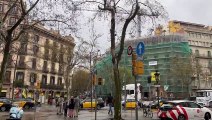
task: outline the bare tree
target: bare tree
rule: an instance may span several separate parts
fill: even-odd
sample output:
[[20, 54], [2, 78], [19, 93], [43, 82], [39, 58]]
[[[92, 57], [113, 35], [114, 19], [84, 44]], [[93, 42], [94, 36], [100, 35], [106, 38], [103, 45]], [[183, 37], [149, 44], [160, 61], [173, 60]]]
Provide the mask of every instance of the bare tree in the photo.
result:
[[[111, 0], [97, 1], [99, 0], [87, 1], [85, 0], [84, 3], [91, 3], [93, 8], [94, 4], [98, 6], [99, 13], [95, 14], [95, 17], [98, 16], [106, 18], [106, 20], [110, 20], [110, 40], [111, 46], [110, 50], [112, 58], [113, 70], [115, 86], [115, 114], [114, 119], [119, 120], [121, 119], [121, 103], [120, 105], [121, 97], [121, 80], [119, 70], [119, 64], [124, 48], [124, 43], [127, 29], [129, 25], [134, 19], [137, 15], [142, 16], [145, 20], [147, 16], [148, 17], [155, 18], [163, 14], [164, 13], [164, 9], [163, 8], [159, 3], [155, 1], [151, 2], [147, 1], [143, 3], [137, 0], [129, 0], [125, 1], [117, 0]], [[119, 32], [118, 27], [115, 26], [119, 25], [122, 26], [120, 30], [120, 35]], [[119, 44], [118, 45], [115, 43], [119, 42]], [[103, 16], [102, 13], [106, 13]]]
[[[46, 22], [46, 25], [53, 27], [57, 27], [60, 26], [65, 31], [71, 32], [71, 31], [75, 32], [77, 28], [72, 26], [77, 26], [75, 19], [77, 18], [76, 15], [77, 13], [73, 12], [74, 10], [70, 3], [72, 3], [72, 1], [64, 1], [40, 0], [29, 0], [25, 2], [25, 0], [16, 0], [8, 1], [4, 1], [8, 2], [6, 8], [8, 8], [3, 16], [0, 17], [0, 42], [3, 53], [3, 59], [1, 64], [0, 81], [0, 91], [2, 87], [2, 83], [5, 77], [5, 73], [7, 66], [7, 62], [9, 57], [11, 53], [11, 47], [14, 43], [19, 41], [20, 36], [28, 30], [35, 25], [39, 23]], [[7, 22], [10, 18], [10, 14], [16, 15], [15, 20], [11, 21], [11, 25]], [[61, 8], [60, 12], [56, 12], [57, 8]], [[69, 3], [69, 5], [66, 4]], [[63, 6], [65, 7], [60, 7]]]

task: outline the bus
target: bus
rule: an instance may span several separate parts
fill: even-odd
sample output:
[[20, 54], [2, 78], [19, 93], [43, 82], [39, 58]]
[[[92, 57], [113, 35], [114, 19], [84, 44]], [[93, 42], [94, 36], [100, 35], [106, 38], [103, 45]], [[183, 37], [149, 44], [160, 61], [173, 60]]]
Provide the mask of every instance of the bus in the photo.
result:
[[212, 90], [199, 90], [197, 91], [196, 92], [196, 102], [204, 106], [208, 107], [212, 107]]

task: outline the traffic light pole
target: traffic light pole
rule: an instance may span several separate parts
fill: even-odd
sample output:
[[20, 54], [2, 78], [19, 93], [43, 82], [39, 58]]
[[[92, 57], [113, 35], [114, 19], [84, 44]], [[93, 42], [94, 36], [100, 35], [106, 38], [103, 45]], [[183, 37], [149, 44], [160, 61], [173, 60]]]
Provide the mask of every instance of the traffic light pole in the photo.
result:
[[135, 111], [136, 120], [138, 120], [138, 102], [137, 104], [138, 100], [137, 95], [138, 94], [137, 89], [137, 75], [133, 75], [135, 76], [135, 100], [136, 104]]

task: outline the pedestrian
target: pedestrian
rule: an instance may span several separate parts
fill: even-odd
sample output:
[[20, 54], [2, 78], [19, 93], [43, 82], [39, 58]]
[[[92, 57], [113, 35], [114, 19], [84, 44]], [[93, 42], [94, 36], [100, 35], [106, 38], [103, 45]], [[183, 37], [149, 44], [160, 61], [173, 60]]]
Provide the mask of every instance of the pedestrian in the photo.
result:
[[56, 104], [57, 110], [57, 114], [61, 115], [62, 113], [63, 106], [62, 108], [63, 102], [64, 100], [62, 96], [61, 95], [58, 99], [57, 97]]
[[67, 115], [68, 103], [67, 99], [65, 97], [63, 104], [64, 115], [66, 118]]
[[74, 109], [75, 114], [74, 112], [75, 115], [73, 116], [78, 117], [79, 108], [80, 104], [80, 101], [78, 96], [76, 96], [74, 100], [75, 104]]
[[74, 99], [75, 98], [71, 97], [68, 107], [69, 109], [68, 116], [72, 118], [74, 117], [74, 105], [75, 107]]
[[113, 97], [110, 95], [112, 94], [110, 94], [107, 99], [107, 103], [109, 106], [108, 114], [112, 113], [110, 114], [113, 115], [113, 109], [112, 111], [113, 103]]

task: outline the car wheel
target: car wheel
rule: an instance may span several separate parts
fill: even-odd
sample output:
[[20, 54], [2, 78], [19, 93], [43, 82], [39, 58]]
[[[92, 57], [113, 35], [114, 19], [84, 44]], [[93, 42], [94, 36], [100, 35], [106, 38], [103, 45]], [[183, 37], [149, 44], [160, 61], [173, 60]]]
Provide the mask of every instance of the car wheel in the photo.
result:
[[6, 111], [6, 107], [1, 107], [1, 111], [4, 111], [2, 112]]
[[30, 108], [29, 105], [25, 105], [24, 108], [25, 109], [29, 109]]
[[186, 120], [185, 116], [183, 115], [179, 115], [178, 120]]
[[205, 117], [204, 115], [205, 120], [209, 120], [211, 117], [210, 113], [205, 113]]

